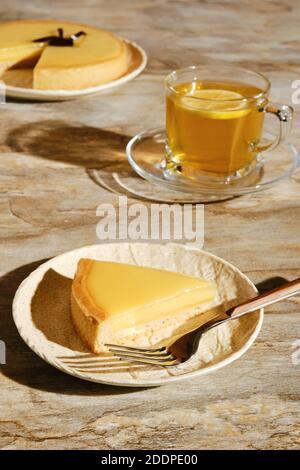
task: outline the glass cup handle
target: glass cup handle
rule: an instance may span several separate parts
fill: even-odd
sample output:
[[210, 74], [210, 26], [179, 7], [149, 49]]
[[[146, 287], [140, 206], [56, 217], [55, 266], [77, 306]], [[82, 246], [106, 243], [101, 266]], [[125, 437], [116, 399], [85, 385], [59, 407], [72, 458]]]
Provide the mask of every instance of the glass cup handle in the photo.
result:
[[279, 121], [279, 131], [277, 137], [272, 141], [267, 141], [258, 146], [258, 151], [272, 150], [278, 146], [281, 142], [285, 141], [290, 133], [293, 115], [293, 107], [283, 104], [268, 103], [266, 106], [262, 107], [259, 111], [262, 112], [269, 113], [277, 117]]

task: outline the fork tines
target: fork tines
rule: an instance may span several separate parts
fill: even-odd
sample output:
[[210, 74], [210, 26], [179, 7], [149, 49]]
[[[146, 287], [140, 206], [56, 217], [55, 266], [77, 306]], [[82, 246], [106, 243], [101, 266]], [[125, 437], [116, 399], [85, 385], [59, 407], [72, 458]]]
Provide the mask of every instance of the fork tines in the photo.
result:
[[134, 362], [140, 362], [140, 363], [157, 365], [166, 366], [171, 366], [176, 365], [180, 363], [180, 361], [164, 347], [153, 349], [141, 348], [137, 348], [110, 344], [106, 344], [106, 346], [112, 354], [126, 360]]

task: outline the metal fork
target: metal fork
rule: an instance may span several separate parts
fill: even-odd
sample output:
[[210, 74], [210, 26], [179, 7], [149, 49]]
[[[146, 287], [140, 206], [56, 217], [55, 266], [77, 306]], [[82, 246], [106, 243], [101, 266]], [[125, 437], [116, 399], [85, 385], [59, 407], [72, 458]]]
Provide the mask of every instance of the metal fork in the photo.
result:
[[181, 364], [191, 360], [198, 350], [199, 344], [204, 333], [228, 321], [235, 319], [269, 305], [300, 293], [300, 278], [293, 281], [285, 283], [279, 287], [259, 295], [236, 306], [231, 308], [214, 319], [202, 325], [197, 329], [184, 335], [168, 346], [156, 348], [139, 348], [110, 344], [106, 344], [109, 350], [112, 354], [128, 361], [169, 367]]

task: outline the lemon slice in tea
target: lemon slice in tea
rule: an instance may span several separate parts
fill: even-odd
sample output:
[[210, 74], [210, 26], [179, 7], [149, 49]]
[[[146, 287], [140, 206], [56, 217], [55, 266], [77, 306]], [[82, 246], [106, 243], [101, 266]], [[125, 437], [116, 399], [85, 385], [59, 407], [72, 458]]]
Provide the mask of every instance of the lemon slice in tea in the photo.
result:
[[241, 94], [230, 90], [218, 89], [196, 89], [192, 93], [181, 98], [181, 106], [187, 109], [195, 111], [204, 117], [214, 119], [234, 119], [242, 117], [248, 114], [252, 110], [247, 105], [247, 103]]

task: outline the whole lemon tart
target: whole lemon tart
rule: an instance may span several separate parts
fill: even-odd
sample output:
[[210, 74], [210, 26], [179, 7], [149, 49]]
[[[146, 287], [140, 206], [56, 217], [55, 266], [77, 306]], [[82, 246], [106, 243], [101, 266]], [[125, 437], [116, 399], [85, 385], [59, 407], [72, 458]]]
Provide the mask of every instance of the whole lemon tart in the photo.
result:
[[33, 68], [33, 88], [43, 90], [77, 90], [100, 85], [116, 79], [124, 75], [130, 66], [131, 56], [129, 47], [122, 39], [107, 31], [86, 25], [54, 20], [22, 20], [0, 24], [0, 70], [2, 74], [8, 70], [21, 68]]

